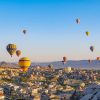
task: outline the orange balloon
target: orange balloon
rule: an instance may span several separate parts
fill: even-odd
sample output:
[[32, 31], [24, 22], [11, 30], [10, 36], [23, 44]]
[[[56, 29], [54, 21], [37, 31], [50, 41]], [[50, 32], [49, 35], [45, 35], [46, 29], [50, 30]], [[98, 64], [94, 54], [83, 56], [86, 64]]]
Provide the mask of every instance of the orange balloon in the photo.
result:
[[24, 68], [26, 67], [22, 68], [23, 72], [27, 72], [28, 68]]
[[100, 60], [100, 57], [97, 57], [97, 60]]
[[21, 51], [19, 50], [18, 51], [17, 49], [16, 54], [18, 57], [21, 55]]
[[67, 59], [64, 55], [63, 60], [65, 63], [67, 60]]

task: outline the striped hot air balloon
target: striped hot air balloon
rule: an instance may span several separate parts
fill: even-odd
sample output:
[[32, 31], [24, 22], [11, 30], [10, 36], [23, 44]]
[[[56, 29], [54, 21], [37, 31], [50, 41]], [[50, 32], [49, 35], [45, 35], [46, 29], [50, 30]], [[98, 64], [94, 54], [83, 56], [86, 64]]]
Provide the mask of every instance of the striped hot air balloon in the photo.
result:
[[31, 62], [29, 58], [25, 57], [21, 58], [19, 61], [19, 65], [23, 71], [24, 72], [26, 72], [30, 66], [31, 64]]
[[17, 48], [15, 44], [8, 44], [6, 48], [8, 52], [11, 56], [12, 58], [12, 55], [16, 53], [16, 50]]

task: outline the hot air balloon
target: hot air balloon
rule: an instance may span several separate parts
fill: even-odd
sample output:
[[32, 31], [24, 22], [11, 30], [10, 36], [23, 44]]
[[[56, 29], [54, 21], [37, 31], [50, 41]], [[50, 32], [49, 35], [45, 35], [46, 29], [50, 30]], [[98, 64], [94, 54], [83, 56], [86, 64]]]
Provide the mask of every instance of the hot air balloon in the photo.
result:
[[100, 57], [97, 57], [97, 60], [100, 60]]
[[89, 36], [90, 34], [89, 30], [88, 32], [87, 30], [86, 35]]
[[54, 67], [53, 64], [50, 64], [47, 66], [51, 69]]
[[63, 62], [64, 65], [67, 61], [67, 59], [64, 55], [63, 59], [62, 63]]
[[79, 24], [80, 23], [80, 19], [76, 19], [76, 23]]
[[23, 33], [26, 34], [27, 30], [23, 30]]
[[24, 72], [26, 72], [30, 66], [31, 64], [31, 62], [29, 58], [25, 57], [21, 58], [19, 61], [19, 65], [23, 71]]
[[8, 52], [11, 56], [11, 58], [13, 54], [17, 52], [16, 51], [17, 48], [15, 44], [8, 44], [6, 48]]
[[94, 47], [92, 46], [90, 46], [91, 53], [92, 52], [94, 51]]
[[21, 55], [21, 51], [19, 50], [18, 51], [17, 49], [16, 54], [18, 57]]
[[93, 61], [89, 59], [88, 62], [91, 63]]

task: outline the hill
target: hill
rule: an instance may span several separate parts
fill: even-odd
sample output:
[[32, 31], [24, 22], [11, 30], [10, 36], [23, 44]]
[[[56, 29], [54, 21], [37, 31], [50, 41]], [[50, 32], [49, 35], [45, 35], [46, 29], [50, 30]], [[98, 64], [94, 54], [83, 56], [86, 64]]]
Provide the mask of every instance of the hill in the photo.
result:
[[[68, 60], [66, 64], [64, 64], [60, 61], [48, 62], [40, 62], [42, 63], [38, 62], [36, 62], [38, 63], [34, 62], [30, 65], [33, 66], [37, 66], [35, 65], [44, 66], [49, 66], [47, 65], [51, 64], [55, 67], [53, 68], [63, 68], [69, 66], [75, 68], [81, 68], [92, 69], [90, 68], [100, 69], [100, 61], [94, 60], [93, 59], [92, 63], [90, 63], [86, 60], [75, 61], [73, 60], [69, 60], [69, 62]], [[5, 67], [18, 68], [19, 67], [17, 63], [10, 63], [6, 62], [2, 61], [4, 62], [0, 62], [0, 67]]]
[[88, 68], [86, 69], [90, 68], [89, 69], [91, 68], [100, 69], [100, 61], [94, 60], [90, 63], [86, 60], [78, 60], [80, 61], [69, 60], [69, 62], [68, 60], [66, 64], [64, 64], [60, 61], [55, 62], [57, 61], [53, 62], [48, 62], [44, 63], [46, 62], [38, 63], [34, 63], [36, 62], [32, 63], [32, 66], [37, 65], [44, 66], [48, 66], [49, 64], [53, 64], [54, 68], [63, 68], [69, 66], [76, 68]]

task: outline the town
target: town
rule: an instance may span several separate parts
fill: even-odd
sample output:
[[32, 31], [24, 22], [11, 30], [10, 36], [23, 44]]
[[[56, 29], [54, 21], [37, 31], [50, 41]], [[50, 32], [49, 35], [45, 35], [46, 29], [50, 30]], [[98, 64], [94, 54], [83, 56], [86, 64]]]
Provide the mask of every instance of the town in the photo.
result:
[[90, 95], [92, 96], [88, 96], [91, 98], [95, 97], [95, 96], [97, 93], [98, 95], [96, 100], [99, 100], [100, 98], [100, 70], [86, 69], [77, 69], [69, 67], [61, 68], [57, 69], [56, 70], [52, 64], [48, 64], [50, 65], [44, 67], [40, 66], [31, 66], [27, 72], [24, 72], [20, 69], [22, 68], [12, 68], [0, 67], [0, 100], [39, 100], [88, 100], [88, 97], [85, 97], [87, 96], [89, 92], [87, 93], [86, 92], [87, 89], [89, 91], [89, 87], [93, 88], [94, 86], [95, 90], [97, 86], [98, 93], [97, 92], [94, 96], [94, 93]]

